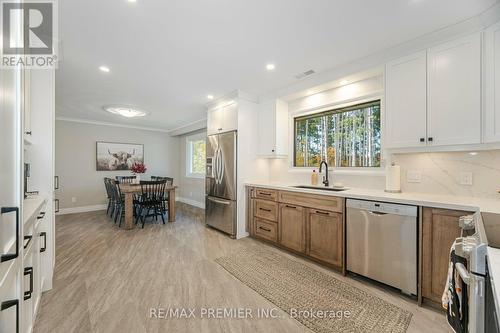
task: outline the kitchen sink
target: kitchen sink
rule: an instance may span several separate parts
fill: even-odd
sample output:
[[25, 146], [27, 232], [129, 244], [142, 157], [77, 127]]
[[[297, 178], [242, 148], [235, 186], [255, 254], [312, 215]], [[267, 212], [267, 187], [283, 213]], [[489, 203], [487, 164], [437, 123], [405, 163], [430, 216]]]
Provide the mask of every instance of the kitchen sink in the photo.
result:
[[295, 188], [312, 189], [316, 190], [333, 191], [338, 192], [347, 190], [347, 188], [338, 188], [326, 187], [314, 186], [302, 185], [299, 185], [295, 186], [291, 186]]

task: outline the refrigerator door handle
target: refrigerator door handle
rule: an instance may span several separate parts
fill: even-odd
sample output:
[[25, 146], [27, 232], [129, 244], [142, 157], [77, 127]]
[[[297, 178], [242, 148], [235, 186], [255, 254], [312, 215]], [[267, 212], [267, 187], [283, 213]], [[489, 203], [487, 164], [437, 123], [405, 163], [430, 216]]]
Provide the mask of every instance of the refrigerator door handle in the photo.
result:
[[230, 201], [225, 201], [214, 199], [215, 198], [208, 197], [207, 199], [212, 202], [225, 205], [230, 205]]
[[220, 170], [219, 183], [221, 184], [223, 180], [224, 176], [224, 157], [223, 152], [224, 151], [220, 150]]

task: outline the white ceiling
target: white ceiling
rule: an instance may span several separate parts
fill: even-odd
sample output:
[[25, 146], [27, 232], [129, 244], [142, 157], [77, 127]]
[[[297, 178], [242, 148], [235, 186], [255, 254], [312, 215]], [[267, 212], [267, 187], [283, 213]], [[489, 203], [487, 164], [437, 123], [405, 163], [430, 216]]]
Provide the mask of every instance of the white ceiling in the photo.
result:
[[[293, 76], [308, 69], [321, 72], [474, 16], [495, 4], [497, 0], [225, 0], [137, 0], [136, 4], [124, 0], [65, 0], [59, 2], [59, 21], [63, 60], [57, 71], [56, 108], [58, 116], [168, 129], [172, 129], [205, 117], [206, 94], [219, 96], [236, 89], [258, 95], [297, 82]], [[149, 116], [139, 119], [126, 119], [103, 112], [102, 107], [111, 104], [131, 105], [150, 112]], [[270, 73], [264, 69], [267, 62], [276, 63], [276, 70]], [[106, 74], [98, 70], [99, 65], [110, 66], [111, 72]]]

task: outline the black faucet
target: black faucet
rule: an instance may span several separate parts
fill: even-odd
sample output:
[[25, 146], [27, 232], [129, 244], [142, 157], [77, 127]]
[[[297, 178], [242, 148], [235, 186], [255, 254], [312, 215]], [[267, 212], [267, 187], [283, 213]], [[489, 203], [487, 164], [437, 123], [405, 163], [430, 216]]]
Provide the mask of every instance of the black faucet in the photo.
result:
[[323, 182], [324, 186], [328, 187], [329, 185], [328, 170], [328, 166], [327, 162], [323, 160], [320, 164], [319, 169], [319, 173], [323, 172], [322, 171], [322, 167], [324, 163], [325, 167], [325, 172], [326, 176], [323, 176]]

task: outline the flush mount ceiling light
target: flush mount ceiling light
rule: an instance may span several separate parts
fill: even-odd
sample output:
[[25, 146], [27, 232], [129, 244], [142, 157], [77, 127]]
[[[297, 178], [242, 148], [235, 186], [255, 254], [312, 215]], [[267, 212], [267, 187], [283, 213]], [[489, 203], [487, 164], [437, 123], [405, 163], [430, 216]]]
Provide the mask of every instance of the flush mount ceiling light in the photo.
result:
[[266, 69], [269, 71], [271, 71], [275, 69], [275, 65], [271, 63], [270, 63], [266, 65]]
[[148, 113], [148, 112], [140, 110], [135, 108], [124, 106], [105, 106], [104, 110], [110, 113], [122, 116], [128, 118], [143, 117], [149, 114]]
[[106, 73], [110, 72], [110, 68], [106, 66], [103, 65], [99, 67], [99, 70], [103, 72], [107, 72]]

